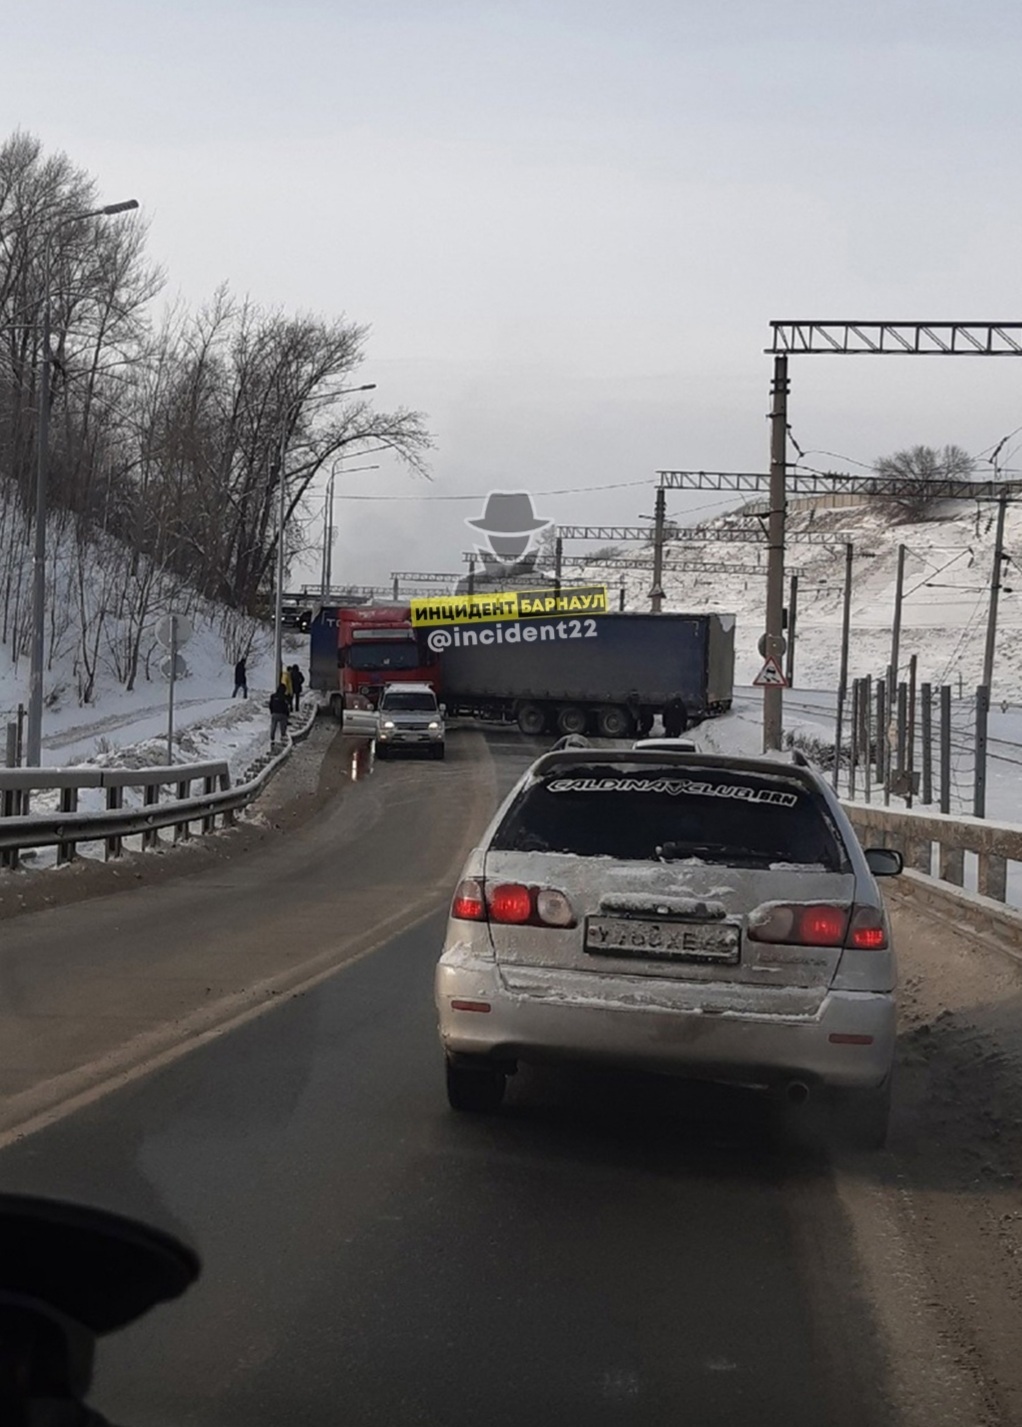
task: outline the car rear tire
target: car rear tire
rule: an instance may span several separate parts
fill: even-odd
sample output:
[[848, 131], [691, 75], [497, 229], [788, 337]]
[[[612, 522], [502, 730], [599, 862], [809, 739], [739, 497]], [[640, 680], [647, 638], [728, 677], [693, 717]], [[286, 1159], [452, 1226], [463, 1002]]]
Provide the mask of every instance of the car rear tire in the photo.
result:
[[596, 727], [598, 736], [611, 739], [627, 738], [633, 736], [635, 729], [635, 723], [629, 710], [622, 706], [606, 705], [599, 708], [596, 715]]
[[832, 1121], [840, 1142], [847, 1148], [864, 1151], [875, 1151], [883, 1149], [887, 1139], [891, 1109], [893, 1073], [889, 1075], [879, 1088], [864, 1090], [837, 1090], [833, 1092]]
[[519, 709], [517, 715], [517, 723], [520, 731], [527, 736], [538, 736], [544, 732], [546, 724], [546, 712], [540, 704], [532, 703], [524, 703]]
[[473, 1066], [454, 1064], [449, 1059], [446, 1063], [446, 1084], [448, 1100], [451, 1108], [459, 1112], [476, 1113], [491, 1113], [497, 1110], [503, 1101], [506, 1085], [506, 1073], [487, 1065]]
[[557, 715], [557, 729], [563, 735], [575, 734], [580, 735], [585, 733], [588, 721], [587, 711], [580, 706], [570, 705], [559, 708]]

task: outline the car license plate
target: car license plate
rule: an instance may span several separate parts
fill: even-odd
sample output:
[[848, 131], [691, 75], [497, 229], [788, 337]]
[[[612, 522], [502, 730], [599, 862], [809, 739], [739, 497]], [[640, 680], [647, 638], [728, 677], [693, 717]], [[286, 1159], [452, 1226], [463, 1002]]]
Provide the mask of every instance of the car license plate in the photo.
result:
[[727, 923], [701, 923], [608, 917], [591, 917], [586, 920], [584, 948], [588, 954], [672, 960], [703, 960], [732, 964], [739, 961], [740, 938], [738, 927]]

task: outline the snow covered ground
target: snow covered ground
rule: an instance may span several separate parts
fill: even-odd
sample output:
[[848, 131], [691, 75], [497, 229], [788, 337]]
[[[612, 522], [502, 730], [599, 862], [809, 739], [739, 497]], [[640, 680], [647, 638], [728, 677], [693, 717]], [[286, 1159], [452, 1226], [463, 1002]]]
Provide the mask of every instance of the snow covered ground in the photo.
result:
[[[268, 743], [269, 717], [267, 706], [272, 680], [272, 645], [264, 626], [260, 629], [248, 665], [249, 699], [233, 698], [233, 662], [226, 659], [221, 636], [212, 624], [197, 619], [193, 637], [181, 652], [187, 672], [175, 680], [173, 762], [185, 763], [226, 758], [236, 778]], [[45, 684], [47, 702], [43, 718], [42, 761], [47, 766], [167, 764], [168, 760], [168, 724], [169, 682], [157, 671], [158, 657], [150, 660], [150, 677], [141, 676], [134, 690], [128, 692], [108, 673], [99, 677], [93, 702], [83, 707], [73, 695], [71, 680], [59, 666], [48, 671]], [[23, 659], [17, 667], [0, 666], [0, 722], [16, 721], [18, 705], [28, 705], [28, 663]], [[285, 642], [285, 662], [307, 663], [307, 638], [289, 637]]]
[[[174, 764], [227, 760], [233, 784], [239, 782], [269, 746], [269, 714], [267, 706], [272, 680], [272, 643], [266, 627], [253, 624], [253, 647], [248, 659], [248, 698], [232, 698], [234, 661], [227, 659], [215, 610], [208, 617], [194, 616], [194, 633], [181, 652], [186, 671], [175, 680], [172, 751], [168, 744], [169, 682], [159, 673], [160, 654], [154, 653], [132, 692], [121, 687], [111, 670], [100, 670], [93, 702], [83, 706], [75, 699], [69, 669], [56, 660], [44, 683], [47, 701], [43, 718], [42, 762], [50, 767], [153, 767]], [[28, 662], [22, 659], [17, 667], [0, 667], [0, 722], [17, 721], [19, 703], [24, 709], [28, 696]], [[307, 639], [288, 635], [284, 647], [285, 663], [307, 664]], [[55, 849], [42, 849], [24, 856], [25, 867], [49, 867], [55, 864]], [[40, 812], [57, 808], [59, 795], [55, 790], [33, 794], [32, 810]], [[78, 805], [83, 812], [102, 809], [102, 790], [81, 790]], [[102, 844], [81, 844], [77, 850], [84, 857], [102, 857]], [[126, 789], [125, 802], [140, 800], [140, 789]]]
[[[893, 527], [886, 516], [866, 506], [791, 512], [788, 523], [788, 565], [799, 573], [795, 681], [802, 689], [836, 689], [839, 670], [845, 540], [855, 546], [848, 678], [884, 675], [889, 658], [899, 544], [906, 545], [905, 587], [900, 648], [901, 678], [906, 677], [910, 655], [918, 656], [918, 679], [970, 693], [980, 681], [996, 512], [994, 507], [949, 503], [941, 509], [942, 519]], [[664, 559], [762, 567], [763, 574], [668, 572], [664, 575], [665, 610], [731, 610], [738, 618], [736, 680], [750, 685], [762, 662], [755, 647], [764, 627], [765, 547], [729, 541], [667, 544]], [[1008, 506], [1004, 545], [1008, 556], [1000, 601], [993, 698], [1022, 704], [1022, 567], [1022, 507]], [[649, 609], [649, 576], [646, 572], [604, 569], [594, 563], [581, 573], [616, 589], [624, 579], [627, 609]], [[799, 544], [800, 531], [833, 536], [833, 546]], [[708, 529], [737, 523], [733, 514], [705, 524]], [[649, 557], [649, 547], [632, 546], [620, 552]]]

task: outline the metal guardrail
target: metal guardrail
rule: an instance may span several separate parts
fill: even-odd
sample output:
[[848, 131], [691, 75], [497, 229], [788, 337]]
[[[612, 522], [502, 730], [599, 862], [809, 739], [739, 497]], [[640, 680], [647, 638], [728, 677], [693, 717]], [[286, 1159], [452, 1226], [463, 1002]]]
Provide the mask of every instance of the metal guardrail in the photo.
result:
[[[57, 845], [59, 864], [75, 860], [78, 843], [103, 841], [105, 861], [123, 854], [123, 838], [141, 834], [144, 848], [157, 846], [159, 830], [173, 827], [175, 844], [192, 837], [192, 824], [199, 823], [201, 834], [215, 830], [218, 816], [222, 826], [232, 825], [235, 811], [252, 801], [290, 754], [292, 746], [307, 737], [315, 723], [318, 707], [312, 704], [307, 722], [290, 732], [282, 751], [257, 763], [247, 778], [232, 787], [227, 761], [135, 768], [0, 768], [0, 864], [15, 867], [21, 850]], [[36, 814], [22, 811], [30, 791], [60, 790], [60, 809]], [[83, 789], [104, 789], [106, 796], [105, 811], [79, 811], [78, 796]], [[124, 788], [135, 787], [143, 789], [143, 806], [124, 808]], [[177, 796], [161, 802], [161, 789], [173, 786]], [[192, 793], [192, 784], [202, 781], [202, 793]]]

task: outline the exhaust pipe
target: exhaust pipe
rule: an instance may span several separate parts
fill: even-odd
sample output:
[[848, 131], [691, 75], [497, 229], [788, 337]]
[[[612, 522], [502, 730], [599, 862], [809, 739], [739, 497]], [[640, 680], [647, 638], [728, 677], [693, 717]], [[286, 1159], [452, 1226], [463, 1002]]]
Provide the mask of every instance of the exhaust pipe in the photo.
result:
[[810, 1097], [810, 1088], [805, 1082], [795, 1080], [788, 1082], [786, 1088], [786, 1098], [789, 1104], [796, 1106], [801, 1106], [806, 1104]]

